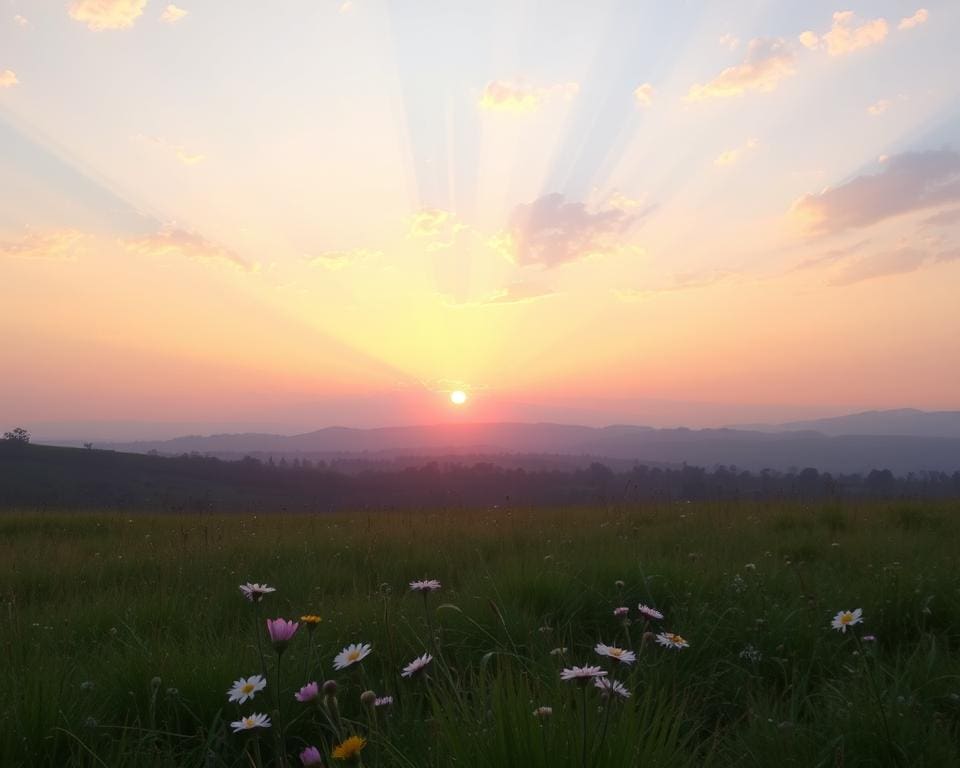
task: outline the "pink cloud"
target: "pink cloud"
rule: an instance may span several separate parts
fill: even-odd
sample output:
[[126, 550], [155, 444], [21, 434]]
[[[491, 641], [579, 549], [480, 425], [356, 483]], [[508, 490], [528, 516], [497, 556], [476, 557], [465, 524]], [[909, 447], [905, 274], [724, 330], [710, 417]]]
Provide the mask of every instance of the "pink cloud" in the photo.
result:
[[57, 260], [72, 260], [76, 258], [79, 247], [85, 238], [83, 234], [74, 230], [55, 230], [46, 232], [30, 232], [15, 240], [0, 240], [0, 257], [26, 259]]
[[887, 36], [889, 29], [886, 19], [880, 18], [861, 22], [852, 11], [838, 11], [833, 14], [831, 29], [820, 35], [808, 30], [799, 36], [800, 42], [806, 47], [812, 49], [822, 49], [832, 56], [844, 55], [882, 42]]
[[479, 103], [480, 108], [489, 111], [529, 112], [536, 111], [549, 97], [558, 96], [564, 99], [571, 99], [579, 92], [579, 85], [574, 82], [561, 83], [551, 86], [539, 87], [516, 82], [494, 80], [490, 82], [484, 87]]
[[143, 237], [123, 240], [122, 244], [127, 250], [141, 256], [157, 258], [171, 255], [203, 261], [220, 261], [246, 271], [253, 271], [253, 266], [233, 251], [212, 242], [194, 232], [173, 228], [169, 228]]
[[927, 10], [923, 8], [919, 8], [912, 16], [908, 17], [902, 18], [898, 25], [898, 30], [907, 30], [912, 29], [926, 22], [929, 18], [929, 14]]
[[19, 83], [18, 78], [14, 71], [8, 69], [0, 70], [0, 88], [9, 88]]
[[794, 73], [795, 69], [795, 57], [787, 42], [782, 39], [755, 39], [750, 42], [746, 58], [741, 64], [726, 68], [714, 78], [706, 83], [692, 85], [687, 96], [687, 101], [698, 101], [739, 96], [750, 91], [768, 92], [776, 88], [782, 79]]
[[89, 29], [96, 31], [112, 29], [121, 29], [130, 27], [143, 12], [148, 0], [73, 0], [69, 7], [69, 15], [73, 19], [86, 24]]

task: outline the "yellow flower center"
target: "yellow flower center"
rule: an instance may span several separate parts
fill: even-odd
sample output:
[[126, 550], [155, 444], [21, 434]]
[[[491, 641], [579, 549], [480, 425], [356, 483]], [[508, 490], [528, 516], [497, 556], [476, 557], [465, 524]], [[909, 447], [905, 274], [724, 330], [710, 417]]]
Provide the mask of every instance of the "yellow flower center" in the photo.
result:
[[853, 620], [853, 614], [848, 612], [841, 615], [840, 619], [840, 623], [845, 625], [849, 623]]
[[248, 717], [243, 719], [244, 727], [249, 729], [254, 727], [255, 722], [252, 717]]
[[255, 687], [254, 685], [248, 682], [241, 687], [241, 692], [245, 694], [249, 694], [254, 691]]
[[360, 650], [353, 650], [348, 653], [347, 659], [351, 662], [356, 661], [360, 658]]
[[612, 648], [609, 650], [609, 654], [614, 657], [619, 657], [623, 654], [623, 650], [619, 648]]

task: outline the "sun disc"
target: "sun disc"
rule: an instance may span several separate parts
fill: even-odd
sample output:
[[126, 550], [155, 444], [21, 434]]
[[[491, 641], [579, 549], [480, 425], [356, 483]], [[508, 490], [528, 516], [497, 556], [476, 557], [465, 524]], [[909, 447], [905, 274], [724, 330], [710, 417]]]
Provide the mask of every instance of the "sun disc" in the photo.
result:
[[468, 397], [464, 391], [460, 390], [455, 391], [451, 392], [450, 397], [451, 402], [456, 405], [463, 405], [467, 401]]

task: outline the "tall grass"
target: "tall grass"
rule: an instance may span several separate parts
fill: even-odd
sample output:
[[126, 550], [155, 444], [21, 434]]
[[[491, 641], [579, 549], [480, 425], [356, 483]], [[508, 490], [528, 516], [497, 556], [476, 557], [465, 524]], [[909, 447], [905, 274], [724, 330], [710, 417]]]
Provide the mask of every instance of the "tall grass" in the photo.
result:
[[[262, 604], [264, 617], [322, 614], [310, 648], [303, 628], [283, 657], [283, 708], [291, 766], [302, 745], [332, 739], [328, 724], [293, 700], [293, 692], [309, 680], [337, 679], [344, 729], [367, 736], [366, 766], [582, 766], [585, 743], [590, 768], [627, 766], [740, 765], [767, 766], [897, 765], [955, 765], [960, 764], [960, 577], [955, 566], [960, 505], [895, 503], [851, 506], [715, 505], [328, 516], [227, 517], [45, 516], [13, 511], [0, 518], [0, 648], [0, 766], [249, 766], [251, 739], [228, 728], [240, 711], [224, 694], [234, 679], [259, 672], [253, 609], [236, 588], [248, 579], [278, 587]], [[610, 701], [558, 678], [563, 665], [601, 662], [592, 649], [596, 642], [627, 644], [628, 634], [640, 661], [617, 676], [634, 694], [627, 701]], [[828, 627], [834, 612], [858, 606], [865, 611], [863, 630], [878, 638], [862, 646]], [[332, 658], [347, 642], [372, 642], [375, 652], [357, 669], [332, 672]], [[364, 688], [395, 696], [395, 705], [372, 721], [358, 699]], [[643, 632], [662, 628], [684, 634], [691, 646], [682, 652], [658, 647]], [[436, 656], [427, 676], [410, 682], [399, 677], [401, 666], [427, 650]], [[405, 585], [415, 578], [438, 578], [445, 587], [425, 603]], [[667, 615], [661, 627], [637, 620], [636, 603], [653, 604]], [[241, 710], [275, 712], [273, 678], [266, 690]], [[273, 734], [264, 732], [259, 743], [264, 763], [279, 758]], [[625, 628], [611, 613], [619, 605], [631, 606], [634, 624]], [[876, 709], [878, 696], [888, 718], [892, 749]], [[554, 708], [551, 717], [532, 716], [539, 705]]]

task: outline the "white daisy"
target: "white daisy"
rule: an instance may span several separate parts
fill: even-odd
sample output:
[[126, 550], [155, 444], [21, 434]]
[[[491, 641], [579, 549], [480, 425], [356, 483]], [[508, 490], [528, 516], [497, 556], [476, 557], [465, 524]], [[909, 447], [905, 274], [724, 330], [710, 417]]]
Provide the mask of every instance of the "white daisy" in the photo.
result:
[[613, 694], [625, 699], [630, 698], [632, 694], [622, 683], [605, 678], [594, 678], [594, 686], [597, 688], [606, 696]]
[[853, 611], [840, 611], [834, 618], [831, 623], [832, 628], [845, 633], [846, 629], [862, 622], [863, 620], [862, 609], [858, 608]]
[[626, 617], [629, 613], [629, 608], [626, 606], [621, 606], [613, 609], [613, 615], [616, 617]]
[[265, 688], [267, 683], [265, 679], [260, 675], [254, 675], [247, 678], [241, 678], [235, 681], [230, 690], [227, 691], [229, 702], [245, 703], [249, 699], [253, 699], [257, 693]]
[[636, 656], [634, 652], [612, 646], [608, 646], [599, 642], [594, 649], [597, 654], [611, 658], [624, 664], [630, 664], [636, 662]]
[[548, 706], [541, 706], [532, 711], [533, 716], [540, 718], [545, 718], [551, 716], [553, 713], [553, 708]]
[[401, 674], [402, 677], [411, 678], [415, 676], [430, 664], [433, 658], [430, 654], [423, 654], [423, 655], [415, 659], [406, 666]]
[[437, 580], [419, 580], [410, 582], [409, 586], [411, 591], [426, 592], [436, 591], [441, 589], [441, 583]]
[[339, 653], [335, 658], [333, 663], [334, 669], [339, 670], [346, 668], [366, 658], [372, 651], [372, 646], [369, 644], [350, 644]]
[[655, 638], [657, 643], [663, 646], [678, 649], [689, 647], [689, 643], [681, 636], [677, 634], [666, 632], [662, 632], [657, 634]]
[[648, 618], [656, 620], [661, 620], [665, 617], [661, 612], [651, 607], [644, 604], [639, 604], [638, 609], [640, 613]]
[[258, 602], [262, 600], [265, 595], [277, 591], [265, 584], [247, 583], [239, 586], [240, 590], [247, 599], [252, 602]]
[[567, 653], [568, 649], [567, 647], [557, 647], [552, 649], [549, 653], [555, 656], [561, 656]]
[[387, 707], [391, 706], [393, 703], [393, 697], [388, 695], [388, 696], [377, 697], [374, 702], [374, 706], [378, 708]]
[[580, 667], [576, 666], [564, 669], [560, 672], [560, 677], [562, 681], [569, 681], [573, 680], [578, 682], [585, 683], [589, 679], [606, 676], [607, 672], [603, 670], [598, 666], [588, 666]]
[[256, 728], [268, 728], [272, 726], [268, 715], [259, 713], [256, 713], [242, 718], [240, 720], [231, 722], [231, 726], [234, 733], [252, 730]]

